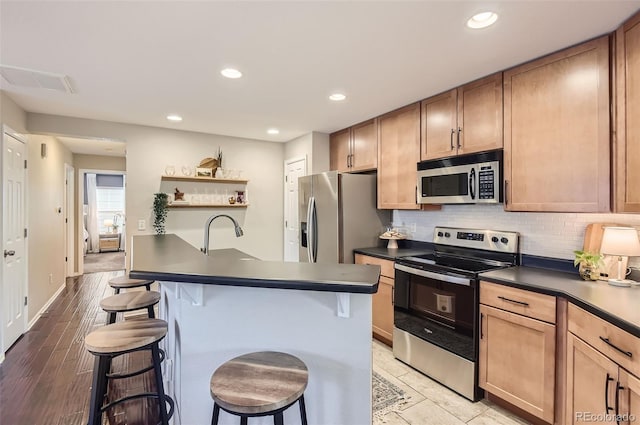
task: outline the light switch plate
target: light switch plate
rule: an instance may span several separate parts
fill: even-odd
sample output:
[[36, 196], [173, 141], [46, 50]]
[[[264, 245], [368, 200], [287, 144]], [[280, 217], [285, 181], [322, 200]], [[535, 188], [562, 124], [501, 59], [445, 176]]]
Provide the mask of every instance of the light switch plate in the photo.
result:
[[139, 221], [138, 219], [138, 229], [139, 231], [143, 231], [146, 230], [146, 223], [144, 219], [140, 219]]

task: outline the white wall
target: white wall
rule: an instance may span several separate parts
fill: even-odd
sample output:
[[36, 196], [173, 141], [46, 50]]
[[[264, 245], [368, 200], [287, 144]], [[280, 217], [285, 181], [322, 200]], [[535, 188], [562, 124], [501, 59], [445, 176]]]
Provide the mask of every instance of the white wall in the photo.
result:
[[[166, 225], [167, 233], [175, 233], [197, 247], [201, 247], [205, 221], [209, 215], [224, 213], [234, 216], [245, 230], [243, 238], [236, 238], [230, 222], [219, 220], [212, 225], [211, 249], [235, 247], [264, 260], [281, 260], [283, 249], [283, 176], [284, 144], [160, 128], [66, 117], [28, 113], [27, 126], [31, 132], [92, 137], [104, 137], [125, 141], [127, 151], [126, 164], [127, 180], [126, 197], [127, 231], [129, 237], [136, 234], [152, 234], [152, 210], [153, 194], [161, 190], [173, 192], [176, 182], [161, 183], [160, 178], [168, 164], [174, 165], [179, 176], [182, 165], [196, 166], [204, 157], [214, 157], [219, 146], [224, 153], [224, 168], [241, 169], [245, 178], [250, 179], [247, 188], [250, 205], [245, 209], [170, 209]], [[138, 220], [145, 220], [147, 231], [137, 231]], [[187, 186], [180, 182], [179, 188]], [[211, 190], [218, 186], [210, 185]]]
[[[564, 259], [574, 259], [573, 250], [582, 249], [586, 224], [597, 222], [623, 224], [640, 227], [640, 214], [605, 214], [505, 212], [502, 205], [489, 206], [485, 205], [444, 205], [441, 211], [406, 211], [395, 210], [393, 214], [393, 223], [397, 226], [416, 224], [416, 231], [411, 234], [412, 239], [431, 242], [433, 238], [433, 230], [435, 226], [449, 226], [514, 231], [521, 232], [521, 252], [525, 254]], [[640, 268], [640, 257], [630, 258], [630, 265]]]
[[307, 170], [308, 174], [316, 174], [329, 170], [329, 135], [317, 132], [312, 132], [287, 142], [285, 145], [284, 159], [291, 159], [295, 158], [306, 157], [307, 161]]

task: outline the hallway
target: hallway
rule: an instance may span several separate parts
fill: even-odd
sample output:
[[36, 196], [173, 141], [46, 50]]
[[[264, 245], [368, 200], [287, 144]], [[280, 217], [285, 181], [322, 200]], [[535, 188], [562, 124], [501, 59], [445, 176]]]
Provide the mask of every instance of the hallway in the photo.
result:
[[[84, 347], [84, 336], [96, 328], [104, 325], [107, 317], [98, 305], [101, 299], [112, 294], [113, 290], [108, 285], [108, 280], [124, 273], [122, 271], [94, 273], [67, 279], [66, 287], [61, 294], [30, 330], [26, 333], [7, 351], [5, 360], [0, 366], [0, 423], [8, 425], [86, 425], [88, 418], [88, 410], [94, 357]], [[146, 400], [129, 402], [140, 404], [131, 410], [136, 416], [126, 418], [121, 405], [109, 413], [111, 424], [144, 424], [153, 422], [148, 420], [149, 412]], [[146, 361], [146, 353], [138, 353], [114, 362], [114, 368], [133, 368]], [[138, 393], [142, 387], [147, 388], [151, 380], [148, 373], [128, 380], [128, 390]], [[109, 390], [118, 397], [122, 395], [121, 389], [114, 385]]]

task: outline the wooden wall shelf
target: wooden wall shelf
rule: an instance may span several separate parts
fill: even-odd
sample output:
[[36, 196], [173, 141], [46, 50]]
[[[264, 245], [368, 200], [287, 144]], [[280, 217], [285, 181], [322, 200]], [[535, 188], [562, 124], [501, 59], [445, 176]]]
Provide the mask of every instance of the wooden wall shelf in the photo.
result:
[[178, 204], [174, 205], [170, 204], [169, 203], [168, 208], [245, 208], [250, 204], [245, 203], [243, 204]]
[[230, 183], [245, 184], [249, 181], [245, 179], [225, 179], [206, 177], [196, 177], [192, 176], [188, 177], [184, 176], [169, 176], [163, 175], [161, 180], [174, 181], [202, 182], [217, 183]]

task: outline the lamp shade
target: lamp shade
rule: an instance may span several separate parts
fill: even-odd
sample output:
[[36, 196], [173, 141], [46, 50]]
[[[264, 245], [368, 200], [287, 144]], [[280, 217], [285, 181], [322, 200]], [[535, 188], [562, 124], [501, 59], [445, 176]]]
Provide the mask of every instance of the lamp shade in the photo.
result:
[[640, 256], [640, 242], [638, 236], [638, 232], [635, 228], [629, 227], [605, 227], [600, 251], [603, 254], [619, 256]]
[[109, 219], [105, 219], [103, 223], [105, 227], [112, 227], [113, 225], [113, 220]]

